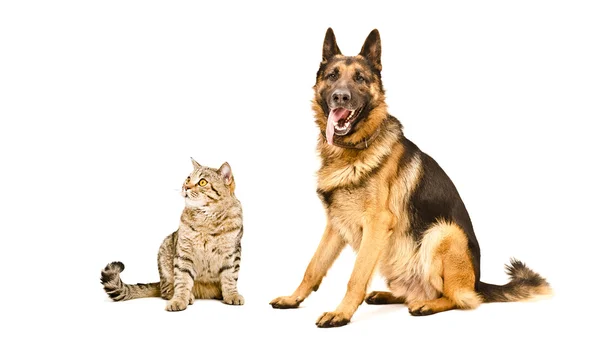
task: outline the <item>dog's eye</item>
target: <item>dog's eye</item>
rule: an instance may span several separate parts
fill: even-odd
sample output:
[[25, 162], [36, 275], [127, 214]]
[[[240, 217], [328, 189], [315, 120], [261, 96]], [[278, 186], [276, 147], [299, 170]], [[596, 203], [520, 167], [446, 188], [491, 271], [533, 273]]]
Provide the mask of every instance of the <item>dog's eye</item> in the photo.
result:
[[333, 81], [337, 79], [337, 74], [334, 72], [329, 74], [326, 77], [326, 79], [331, 80]]
[[364, 82], [365, 80], [365, 78], [361, 75], [356, 75], [355, 80], [358, 82]]
[[203, 187], [206, 186], [207, 182], [208, 183], [205, 179], [201, 179], [199, 182], [199, 185]]

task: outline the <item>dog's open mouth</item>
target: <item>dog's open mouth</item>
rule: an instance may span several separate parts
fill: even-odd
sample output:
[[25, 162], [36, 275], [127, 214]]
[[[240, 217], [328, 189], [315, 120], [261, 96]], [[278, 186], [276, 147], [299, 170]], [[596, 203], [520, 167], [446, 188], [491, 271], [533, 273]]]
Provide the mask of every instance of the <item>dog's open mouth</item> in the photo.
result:
[[362, 109], [350, 110], [343, 108], [335, 108], [330, 111], [328, 118], [326, 130], [326, 136], [328, 144], [333, 144], [333, 135], [343, 136], [348, 134], [352, 129], [353, 125], [357, 120], [360, 113]]

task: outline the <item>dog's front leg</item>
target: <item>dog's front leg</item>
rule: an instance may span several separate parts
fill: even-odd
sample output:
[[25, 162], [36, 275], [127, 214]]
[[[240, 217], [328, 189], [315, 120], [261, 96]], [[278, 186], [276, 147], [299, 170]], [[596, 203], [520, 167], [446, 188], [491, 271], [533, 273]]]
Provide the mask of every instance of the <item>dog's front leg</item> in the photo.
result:
[[301, 302], [310, 295], [311, 292], [317, 290], [323, 278], [346, 244], [338, 232], [333, 230], [328, 223], [319, 245], [312, 258], [307, 268], [301, 283], [291, 296], [278, 297], [270, 302], [273, 308], [285, 309], [298, 307]]
[[365, 299], [366, 290], [378, 261], [383, 248], [392, 231], [393, 217], [391, 213], [385, 211], [374, 214], [367, 214], [363, 226], [363, 234], [354, 268], [350, 278], [345, 296], [340, 304], [334, 312], [326, 312], [317, 320], [316, 325], [319, 327], [336, 327], [345, 325], [350, 322], [351, 318], [360, 304]]

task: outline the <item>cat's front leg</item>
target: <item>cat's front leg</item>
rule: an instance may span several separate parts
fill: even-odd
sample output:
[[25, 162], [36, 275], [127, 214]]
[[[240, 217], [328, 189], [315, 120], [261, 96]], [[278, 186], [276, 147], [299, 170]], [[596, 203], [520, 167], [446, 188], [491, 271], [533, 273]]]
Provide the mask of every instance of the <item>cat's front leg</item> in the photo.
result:
[[240, 257], [239, 253], [234, 255], [220, 270], [220, 276], [223, 299], [223, 303], [231, 305], [243, 305], [245, 301], [243, 296], [238, 293], [237, 287], [237, 283], [240, 265]]
[[193, 261], [188, 255], [192, 255], [190, 253], [186, 253], [187, 249], [182, 246], [177, 246], [173, 267], [174, 273], [174, 296], [167, 302], [166, 311], [178, 311], [185, 310], [187, 306], [193, 303], [194, 297], [192, 291], [196, 274]]
[[175, 243], [177, 240], [177, 231], [167, 237], [163, 242], [160, 247], [158, 255], [158, 267], [160, 278], [161, 298], [168, 300], [172, 299], [174, 292], [174, 272], [173, 268], [175, 251]]

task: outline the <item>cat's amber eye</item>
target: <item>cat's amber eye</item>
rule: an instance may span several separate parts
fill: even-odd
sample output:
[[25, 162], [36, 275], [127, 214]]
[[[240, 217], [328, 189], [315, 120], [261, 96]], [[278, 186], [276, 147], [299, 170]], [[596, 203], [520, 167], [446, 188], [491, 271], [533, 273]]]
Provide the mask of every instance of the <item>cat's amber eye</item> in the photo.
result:
[[208, 183], [205, 179], [201, 179], [199, 182], [199, 185], [203, 187], [206, 186], [207, 182]]

